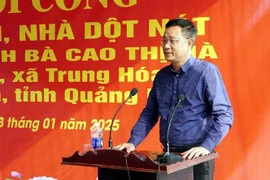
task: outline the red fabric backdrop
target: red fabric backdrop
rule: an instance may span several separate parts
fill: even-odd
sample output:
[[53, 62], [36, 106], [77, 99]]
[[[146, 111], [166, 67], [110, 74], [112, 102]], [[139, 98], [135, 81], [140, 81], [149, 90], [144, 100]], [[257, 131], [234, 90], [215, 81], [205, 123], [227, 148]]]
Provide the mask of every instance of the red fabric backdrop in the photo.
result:
[[[130, 131], [145, 104], [148, 91], [156, 71], [167, 64], [164, 60], [159, 41], [164, 29], [164, 25], [170, 18], [183, 17], [193, 20], [199, 29], [197, 44], [192, 53], [197, 57], [215, 63], [221, 71], [234, 109], [235, 123], [228, 135], [216, 149], [220, 156], [216, 161], [215, 180], [240, 180], [269, 179], [267, 171], [270, 164], [269, 149], [270, 109], [269, 38], [270, 2], [265, 0], [216, 0], [198, 1], [192, 0], [185, 2], [174, 0], [169, 1], [155, 0], [142, 1], [138, 0], [114, 0], [108, 1], [86, 0], [27, 1], [11, 0], [0, 0], [0, 162], [0, 180], [13, 179], [11, 172], [16, 171], [22, 174], [24, 179], [40, 176], [54, 177], [61, 180], [80, 179], [96, 180], [96, 168], [65, 166], [60, 164], [63, 156], [68, 156], [81, 149], [83, 144], [90, 141], [89, 131], [94, 122], [99, 121], [104, 125], [104, 144], [107, 149], [108, 133], [108, 126], [114, 113], [133, 87], [138, 87], [139, 94], [126, 104], [116, 118], [113, 134], [114, 145], [124, 142], [129, 138]], [[138, 150], [160, 150], [160, 144], [158, 140], [158, 127], [155, 127], [144, 142], [138, 146]], [[83, 75], [84, 71], [89, 71], [90, 75]], [[73, 78], [76, 73], [77, 80]]]

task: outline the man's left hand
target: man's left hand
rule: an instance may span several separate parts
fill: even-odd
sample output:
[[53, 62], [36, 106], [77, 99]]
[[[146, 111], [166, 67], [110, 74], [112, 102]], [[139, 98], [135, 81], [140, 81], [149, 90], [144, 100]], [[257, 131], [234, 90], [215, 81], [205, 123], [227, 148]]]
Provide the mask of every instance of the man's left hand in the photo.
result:
[[196, 147], [189, 149], [189, 150], [182, 153], [181, 155], [182, 155], [184, 159], [192, 159], [197, 158], [197, 157], [206, 155], [210, 153], [208, 150], [203, 147]]

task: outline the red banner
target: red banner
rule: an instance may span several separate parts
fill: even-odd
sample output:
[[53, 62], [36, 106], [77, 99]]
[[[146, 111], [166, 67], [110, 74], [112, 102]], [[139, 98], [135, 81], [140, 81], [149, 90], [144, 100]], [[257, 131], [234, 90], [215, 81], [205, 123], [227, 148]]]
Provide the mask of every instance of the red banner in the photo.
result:
[[[263, 0], [236, 1], [230, 0], [215, 0], [180, 2], [176, 0], [169, 1], [155, 0], [76, 0], [34, 1], [0, 0], [0, 151], [0, 180], [29, 179], [44, 176], [62, 180], [79, 179], [95, 180], [97, 176], [96, 168], [66, 166], [60, 165], [62, 157], [71, 155], [78, 150], [82, 150], [83, 144], [90, 143], [90, 130], [95, 122], [99, 122], [104, 131], [104, 145], [107, 149], [108, 134], [114, 112], [126, 98], [133, 87], [138, 88], [139, 93], [127, 102], [114, 121], [112, 132], [114, 145], [127, 141], [131, 130], [144, 106], [155, 75], [159, 69], [169, 64], [164, 59], [160, 43], [166, 22], [171, 18], [182, 17], [192, 20], [198, 28], [198, 35], [193, 52], [194, 56], [203, 60], [210, 61], [218, 66], [221, 72], [234, 109], [234, 124], [228, 135], [216, 149], [220, 157], [216, 160], [215, 179], [221, 180], [258, 179], [268, 179], [267, 171], [270, 163], [268, 139], [270, 126], [270, 91], [269, 34], [270, 2]], [[137, 149], [142, 150], [161, 150], [161, 145], [158, 139], [158, 127], [156, 126]]]

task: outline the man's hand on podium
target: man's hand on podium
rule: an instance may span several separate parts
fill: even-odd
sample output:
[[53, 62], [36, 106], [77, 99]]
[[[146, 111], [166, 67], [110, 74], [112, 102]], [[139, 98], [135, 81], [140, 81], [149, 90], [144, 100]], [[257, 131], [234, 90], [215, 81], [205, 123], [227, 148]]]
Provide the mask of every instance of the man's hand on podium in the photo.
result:
[[210, 152], [206, 149], [205, 148], [200, 146], [201, 147], [196, 147], [189, 149], [189, 150], [182, 153], [181, 154], [184, 159], [192, 159], [196, 158], [200, 156], [202, 156], [210, 154]]
[[127, 152], [128, 153], [133, 152], [131, 151], [135, 151], [135, 146], [131, 143], [123, 143], [119, 145], [118, 145], [112, 148], [118, 150], [123, 150]]

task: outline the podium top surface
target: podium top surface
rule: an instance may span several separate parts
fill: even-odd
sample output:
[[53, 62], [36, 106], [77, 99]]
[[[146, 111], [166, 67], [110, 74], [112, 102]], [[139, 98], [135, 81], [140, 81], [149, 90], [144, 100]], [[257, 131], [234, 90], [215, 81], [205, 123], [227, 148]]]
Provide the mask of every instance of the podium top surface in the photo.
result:
[[63, 157], [61, 164], [66, 165], [88, 166], [93, 167], [105, 168], [126, 170], [128, 169], [133, 171], [150, 172], [156, 173], [157, 172], [168, 174], [190, 167], [195, 165], [218, 157], [218, 153], [212, 153], [208, 155], [189, 160], [185, 160], [171, 164], [162, 164], [157, 161], [157, 156], [163, 152], [145, 151], [135, 151], [128, 154], [124, 151], [117, 150], [111, 149], [100, 149], [98, 150], [91, 150], [85, 153], [81, 154], [77, 150], [73, 155], [69, 157]]

